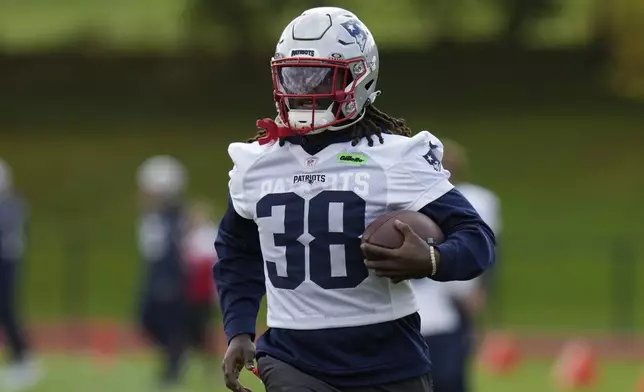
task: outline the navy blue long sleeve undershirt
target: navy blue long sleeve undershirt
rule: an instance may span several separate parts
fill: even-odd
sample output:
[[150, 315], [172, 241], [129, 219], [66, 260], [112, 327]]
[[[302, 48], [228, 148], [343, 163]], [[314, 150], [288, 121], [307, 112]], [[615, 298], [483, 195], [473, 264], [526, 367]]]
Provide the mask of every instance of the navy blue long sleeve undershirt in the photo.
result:
[[420, 212], [431, 218], [442, 230], [446, 238], [445, 242], [437, 246], [440, 253], [440, 263], [436, 274], [432, 279], [439, 281], [470, 280], [480, 275], [495, 262], [495, 236], [492, 230], [482, 219], [468, 200], [457, 189], [453, 189], [420, 210]]
[[[250, 334], [254, 340], [256, 320], [261, 301], [266, 292], [263, 262], [257, 227], [254, 221], [238, 216], [229, 199], [228, 209], [221, 222], [218, 237], [215, 244], [219, 259], [213, 270], [223, 314], [224, 328], [229, 341], [234, 337], [241, 334]], [[441, 228], [446, 236], [446, 241], [437, 247], [440, 253], [440, 265], [434, 279], [439, 281], [466, 280], [476, 277], [493, 264], [495, 255], [494, 248], [495, 238], [491, 229], [486, 225], [472, 206], [459, 191], [453, 189], [423, 208], [419, 211], [433, 219]]]
[[215, 247], [218, 255], [218, 260], [213, 269], [213, 274], [216, 285], [223, 314], [224, 329], [229, 342], [234, 337], [241, 334], [250, 334], [254, 340], [257, 314], [266, 291], [263, 261], [259, 239], [258, 228], [255, 222], [244, 218], [237, 214], [229, 198], [227, 211], [220, 223], [218, 236], [215, 243]]

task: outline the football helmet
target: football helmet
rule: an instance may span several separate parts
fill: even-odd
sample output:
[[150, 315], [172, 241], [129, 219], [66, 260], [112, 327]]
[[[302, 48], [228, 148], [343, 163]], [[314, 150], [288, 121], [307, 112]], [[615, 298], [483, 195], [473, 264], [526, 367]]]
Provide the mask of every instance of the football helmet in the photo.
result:
[[333, 7], [318, 7], [306, 11], [289, 23], [279, 38], [271, 64], [274, 87], [274, 97], [278, 113], [277, 122], [298, 134], [315, 134], [326, 130], [337, 131], [348, 127], [362, 119], [366, 106], [374, 102], [380, 92], [376, 90], [379, 65], [378, 50], [374, 39], [368, 28], [352, 13], [344, 9]]
[[149, 157], [142, 163], [137, 172], [137, 182], [140, 190], [148, 194], [164, 197], [175, 197], [185, 190], [187, 179], [186, 170], [182, 163], [170, 156], [162, 155]]

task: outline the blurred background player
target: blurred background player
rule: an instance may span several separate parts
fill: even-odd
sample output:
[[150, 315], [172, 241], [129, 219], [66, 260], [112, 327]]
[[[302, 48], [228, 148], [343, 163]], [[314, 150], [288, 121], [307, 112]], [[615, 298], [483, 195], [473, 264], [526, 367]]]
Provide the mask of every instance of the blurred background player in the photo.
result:
[[162, 352], [164, 366], [161, 382], [161, 386], [171, 386], [178, 383], [180, 374], [180, 366], [185, 344], [185, 286], [183, 252], [183, 241], [185, 229], [185, 220], [183, 198], [187, 177], [185, 169], [180, 162], [170, 156], [155, 156], [147, 160], [140, 166], [137, 177], [141, 200], [142, 214], [139, 224], [139, 250], [145, 265], [144, 281], [141, 296], [141, 320], [143, 329]]
[[213, 368], [209, 360], [216, 351], [216, 341], [211, 334], [211, 321], [214, 313], [218, 313], [218, 303], [212, 275], [212, 269], [217, 260], [217, 256], [214, 245], [218, 230], [218, 225], [213, 219], [213, 213], [209, 203], [202, 201], [196, 201], [190, 204], [187, 215], [188, 220], [186, 237], [184, 241], [186, 290], [187, 308], [186, 315], [186, 332], [189, 343], [206, 357], [206, 371], [210, 374]]
[[18, 390], [30, 387], [38, 381], [38, 372], [34, 364], [28, 357], [28, 348], [25, 333], [18, 319], [16, 308], [18, 302], [16, 297], [17, 289], [18, 269], [24, 257], [25, 243], [26, 207], [22, 199], [13, 191], [12, 176], [9, 166], [0, 159], [0, 327], [4, 333], [4, 341], [8, 343], [10, 355], [9, 360], [9, 366], [0, 375], [0, 386], [8, 390]]
[[[414, 286], [420, 307], [421, 323], [421, 330], [428, 343], [433, 370], [435, 392], [463, 392], [471, 390], [468, 385], [469, 360], [472, 355], [474, 346], [474, 319], [485, 307], [491, 269], [482, 275], [470, 281], [438, 282], [427, 279], [415, 281]], [[469, 164], [465, 149], [455, 141], [443, 140], [444, 150], [443, 165], [451, 173], [450, 180], [475, 208], [482, 218], [494, 232], [497, 237], [497, 244], [501, 228], [500, 204], [496, 195], [491, 191], [481, 186], [466, 182], [469, 170]]]

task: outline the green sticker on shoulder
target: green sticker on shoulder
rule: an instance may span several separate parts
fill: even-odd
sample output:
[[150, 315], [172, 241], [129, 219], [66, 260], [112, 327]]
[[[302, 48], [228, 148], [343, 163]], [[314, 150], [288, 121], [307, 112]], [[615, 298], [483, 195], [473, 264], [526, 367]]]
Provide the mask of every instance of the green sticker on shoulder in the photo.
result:
[[340, 153], [338, 155], [337, 162], [355, 165], [364, 165], [368, 161], [368, 157], [366, 155], [359, 153]]

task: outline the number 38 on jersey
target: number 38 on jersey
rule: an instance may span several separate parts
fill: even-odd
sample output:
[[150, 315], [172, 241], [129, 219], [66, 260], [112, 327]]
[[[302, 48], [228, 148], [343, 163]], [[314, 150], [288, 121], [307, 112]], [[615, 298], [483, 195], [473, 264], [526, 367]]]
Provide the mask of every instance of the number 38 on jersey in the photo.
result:
[[303, 283], [307, 277], [314, 283], [324, 289], [354, 288], [367, 278], [368, 271], [362, 262], [363, 258], [360, 248], [360, 237], [365, 230], [366, 201], [352, 191], [339, 191], [325, 190], [308, 200], [293, 192], [269, 194], [260, 199], [256, 206], [257, 219], [272, 219], [271, 227], [280, 226], [284, 229], [269, 233], [274, 246], [264, 250], [268, 277], [275, 288], [288, 289], [295, 289]]

